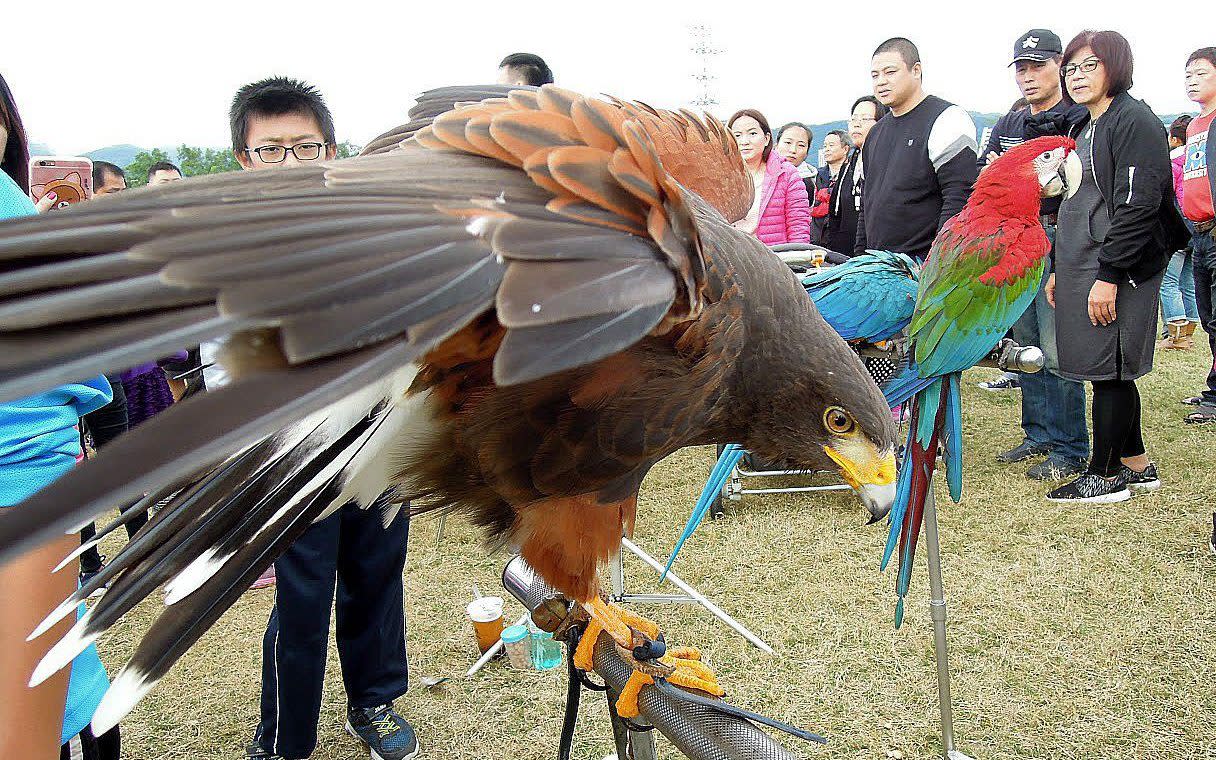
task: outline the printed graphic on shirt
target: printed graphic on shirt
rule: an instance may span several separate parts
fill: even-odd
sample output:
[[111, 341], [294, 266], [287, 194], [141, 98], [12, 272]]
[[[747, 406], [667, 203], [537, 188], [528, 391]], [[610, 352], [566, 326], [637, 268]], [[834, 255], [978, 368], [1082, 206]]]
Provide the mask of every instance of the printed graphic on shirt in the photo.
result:
[[1184, 216], [1194, 222], [1206, 222], [1214, 217], [1212, 192], [1209, 180], [1207, 161], [1207, 136], [1216, 112], [1193, 119], [1187, 130], [1188, 137], [1182, 175], [1182, 209]]
[[979, 149], [976, 140], [976, 131], [974, 123], [968, 113], [958, 105], [952, 105], [939, 115], [933, 124], [928, 137], [927, 146], [930, 160], [935, 170], [940, 170], [943, 165], [965, 150], [969, 149], [973, 157], [977, 155]]
[[1199, 132], [1188, 139], [1186, 147], [1186, 157], [1183, 168], [1183, 179], [1187, 180], [1207, 177], [1206, 155], [1206, 132]]

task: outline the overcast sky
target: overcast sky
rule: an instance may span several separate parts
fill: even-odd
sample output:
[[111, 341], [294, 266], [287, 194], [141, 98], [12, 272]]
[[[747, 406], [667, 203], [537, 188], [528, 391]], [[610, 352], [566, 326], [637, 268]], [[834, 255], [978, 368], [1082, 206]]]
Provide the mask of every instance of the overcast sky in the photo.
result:
[[278, 73], [309, 79], [323, 91], [334, 114], [339, 138], [361, 143], [401, 121], [414, 95], [433, 86], [491, 81], [498, 61], [507, 53], [526, 50], [542, 55], [555, 71], [559, 84], [586, 93], [606, 92], [663, 107], [683, 106], [695, 96], [698, 61], [691, 51], [690, 25], [703, 23], [712, 29], [719, 118], [740, 107], [759, 107], [775, 126], [791, 119], [818, 123], [843, 117], [854, 98], [869, 91], [869, 56], [875, 45], [891, 35], [908, 36], [920, 46], [929, 90], [971, 110], [1001, 112], [1018, 96], [1008, 65], [1013, 41], [1030, 27], [1049, 26], [1065, 40], [1084, 27], [1118, 29], [1130, 39], [1136, 58], [1134, 92], [1161, 113], [1194, 110], [1183, 92], [1182, 72], [1186, 56], [1197, 47], [1216, 44], [1216, 29], [1143, 3], [1083, 1], [1023, 4], [1037, 13], [988, 2], [683, 2], [615, 0], [600, 2], [370, 2], [351, 0], [327, 3], [177, 2], [30, 2], [11, 0], [0, 13], [6, 33], [0, 52], [0, 69], [10, 85], [32, 138], [65, 155], [123, 142], [148, 147], [186, 144], [219, 147], [230, 144], [226, 115], [231, 96], [242, 83]]

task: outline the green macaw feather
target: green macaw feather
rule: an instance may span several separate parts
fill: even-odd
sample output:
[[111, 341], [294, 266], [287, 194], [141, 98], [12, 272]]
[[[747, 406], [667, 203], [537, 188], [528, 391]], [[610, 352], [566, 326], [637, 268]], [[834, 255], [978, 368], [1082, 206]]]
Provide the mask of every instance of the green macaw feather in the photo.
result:
[[1009, 248], [1004, 235], [981, 238], [968, 238], [948, 228], [939, 237], [930, 253], [921, 276], [917, 310], [908, 328], [915, 347], [915, 358], [922, 377], [930, 377], [960, 371], [970, 365], [968, 358], [989, 349], [999, 341], [1004, 332], [1001, 326], [1015, 321], [1028, 304], [1028, 291], [1037, 290], [1042, 277], [1045, 259], [1031, 266], [1013, 281], [998, 287], [982, 283], [981, 276], [1000, 263]]

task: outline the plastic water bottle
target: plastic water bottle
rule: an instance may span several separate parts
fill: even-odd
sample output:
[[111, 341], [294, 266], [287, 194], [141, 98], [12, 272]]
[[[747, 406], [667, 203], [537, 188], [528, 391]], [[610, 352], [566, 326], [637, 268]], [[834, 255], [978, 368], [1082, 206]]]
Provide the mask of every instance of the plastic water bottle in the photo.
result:
[[562, 645], [553, 639], [552, 633], [544, 631], [533, 631], [530, 636], [532, 641], [532, 663], [534, 668], [538, 670], [546, 670], [555, 668], [561, 665], [563, 661]]

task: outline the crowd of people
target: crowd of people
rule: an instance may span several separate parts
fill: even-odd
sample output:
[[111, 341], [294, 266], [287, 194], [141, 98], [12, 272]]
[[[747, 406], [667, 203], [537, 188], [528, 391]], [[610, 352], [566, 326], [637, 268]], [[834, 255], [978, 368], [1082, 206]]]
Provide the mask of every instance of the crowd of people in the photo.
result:
[[[1207, 171], [1216, 105], [1216, 48], [1201, 48], [1184, 61], [1184, 85], [1200, 112], [1165, 127], [1144, 102], [1132, 97], [1133, 59], [1129, 42], [1115, 31], [1081, 32], [1066, 45], [1051, 30], [1034, 28], [1014, 41], [1011, 68], [1023, 99], [997, 122], [982, 149], [967, 110], [925, 91], [919, 50], [906, 38], [889, 39], [871, 57], [873, 91], [854, 100], [846, 128], [825, 135], [820, 163], [812, 160], [813, 128], [797, 121], [773, 130], [760, 110], [741, 108], [726, 121], [754, 184], [754, 204], [735, 226], [769, 245], [813, 243], [847, 257], [875, 249], [899, 251], [924, 261], [942, 224], [964, 207], [977, 175], [1004, 151], [1036, 136], [1062, 135], [1074, 138], [1083, 167], [1082, 182], [1067, 199], [1044, 200], [1040, 220], [1054, 247], [1038, 296], [1011, 332], [1015, 341], [1044, 349], [1046, 371], [1020, 377], [1022, 442], [997, 457], [1008, 464], [1037, 460], [1025, 473], [1032, 479], [1061, 482], [1046, 498], [1069, 503], [1110, 503], [1160, 486], [1160, 476], [1146, 449], [1137, 381], [1152, 369], [1154, 350], [1190, 350], [1201, 327], [1216, 351], [1212, 176]], [[345, 728], [384, 760], [414, 757], [419, 745], [413, 728], [393, 704], [408, 688], [402, 582], [409, 526], [408, 509], [384, 526], [377, 510], [348, 507], [310, 528], [253, 587], [277, 586], [264, 638], [260, 719], [245, 754], [251, 760], [308, 757], [316, 747], [331, 609], [336, 604], [337, 643], [348, 702]], [[204, 343], [163, 360], [0, 406], [0, 506], [12, 506], [74, 465], [84, 449], [97, 449], [181, 399], [227, 383], [217, 359], [220, 346]], [[243, 170], [264, 172], [334, 157], [337, 144], [333, 117], [319, 91], [304, 82], [276, 76], [246, 85], [235, 94], [229, 114], [233, 151]], [[64, 757], [117, 758], [119, 730], [94, 738], [87, 725], [108, 683], [94, 646], [74, 662], [70, 680], [40, 691], [0, 694], [12, 706], [8, 718], [40, 729], [5, 738], [4, 756], [43, 757], [52, 732]], [[0, 218], [40, 212], [28, 195], [28, 144], [12, 94], [0, 77]], [[60, 540], [5, 567], [0, 588], [29, 584], [29, 609], [48, 609], [72, 590], [46, 581], [47, 570], [73, 549]], [[499, 63], [499, 83], [542, 86], [555, 78], [541, 57], [521, 52]], [[1216, 421], [1216, 362], [1202, 392], [1191, 398], [1187, 424]], [[81, 534], [80, 583], [93, 581], [105, 568], [90, 524]], [[96, 196], [126, 190], [123, 168], [96, 160], [92, 180]], [[146, 169], [148, 185], [179, 181], [183, 172], [170, 162], [159, 162]], [[24, 637], [41, 615], [7, 614], [3, 636]], [[1087, 425], [1084, 381], [1093, 384], [1092, 437]], [[51, 731], [45, 716], [64, 713], [63, 690], [68, 689], [65, 719]], [[3, 668], [28, 673], [34, 663], [17, 660]], [[1016, 384], [1005, 378], [986, 385], [996, 390]], [[146, 517], [125, 523], [134, 536]]]
[[[814, 243], [840, 254], [857, 255], [869, 249], [895, 250], [923, 261], [940, 226], [964, 206], [977, 174], [1007, 149], [1038, 136], [1059, 135], [1075, 138], [1084, 169], [1081, 186], [1069, 200], [1044, 199], [1041, 222], [1053, 246], [1050, 270], [1037, 297], [1011, 331], [1014, 341], [1044, 349], [1046, 371], [984, 383], [989, 390], [1021, 387], [1023, 442], [997, 458], [1007, 464], [1037, 460], [1025, 473], [1034, 480], [1067, 481], [1046, 495], [1055, 502], [1113, 502], [1161, 486], [1157, 469], [1145, 450], [1137, 379], [1151, 371], [1154, 350], [1190, 350], [1197, 327], [1216, 335], [1211, 303], [1212, 190], [1207, 168], [1208, 138], [1216, 105], [1216, 48], [1195, 51], [1184, 64], [1184, 84], [1201, 115], [1179, 117], [1167, 130], [1148, 105], [1130, 95], [1134, 60], [1129, 42], [1115, 31], [1083, 32], [1066, 45], [1051, 29], [1032, 29], [1014, 41], [1011, 68], [1022, 98], [994, 125], [983, 148], [977, 145], [975, 124], [964, 109], [923, 91], [920, 53], [911, 41], [897, 37], [878, 46], [871, 61], [874, 92], [853, 102], [847, 138], [836, 131], [824, 139], [824, 167], [804, 168], [812, 129], [800, 123], [787, 124], [773, 136], [763, 115], [754, 109], [739, 110], [728, 121], [756, 183], [755, 205], [739, 226], [767, 244]], [[1184, 400], [1196, 408], [1182, 419], [1189, 424], [1216, 421], [1211, 374], [1204, 392]], [[1087, 421], [1084, 384], [1093, 384], [1092, 441]]]

